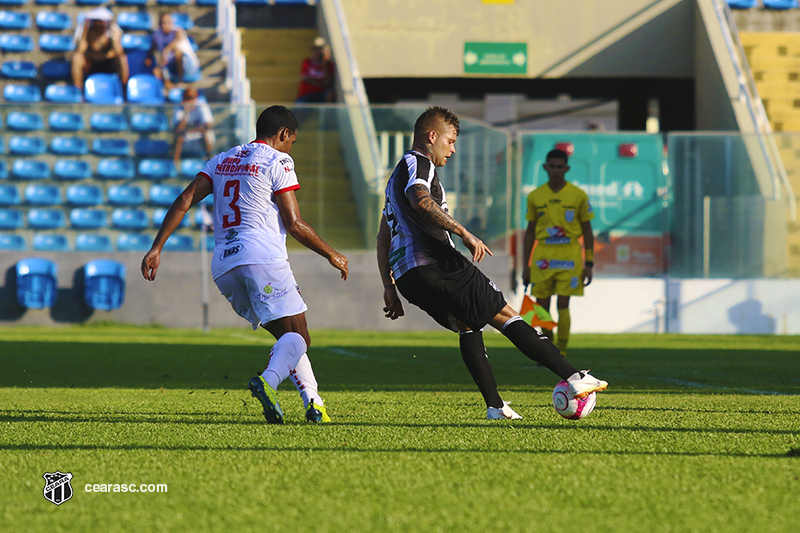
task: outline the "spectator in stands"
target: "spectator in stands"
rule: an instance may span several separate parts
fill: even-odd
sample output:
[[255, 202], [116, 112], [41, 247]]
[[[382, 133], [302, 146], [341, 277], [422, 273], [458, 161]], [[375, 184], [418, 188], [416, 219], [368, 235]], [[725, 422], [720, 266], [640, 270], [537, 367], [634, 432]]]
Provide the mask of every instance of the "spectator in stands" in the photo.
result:
[[331, 49], [323, 37], [317, 37], [311, 48], [311, 56], [304, 60], [301, 69], [301, 80], [296, 101], [298, 103], [328, 103], [334, 101], [333, 83], [335, 72], [335, 65], [331, 57]]
[[175, 25], [172, 15], [168, 12], [161, 12], [159, 19], [159, 28], [153, 32], [153, 53], [156, 59], [157, 67], [154, 74], [163, 80], [167, 92], [174, 87], [173, 78], [179, 84], [183, 83], [185, 77], [196, 77], [200, 72], [200, 62], [189, 40], [185, 30]]
[[186, 151], [196, 154], [201, 153], [204, 147], [208, 157], [213, 156], [215, 137], [213, 129], [213, 116], [208, 104], [205, 100], [201, 100], [197, 90], [193, 87], [188, 87], [184, 90], [182, 104], [176, 108], [173, 121], [176, 125], [175, 132], [174, 161], [175, 167], [179, 168], [182, 153]]
[[114, 18], [110, 10], [104, 7], [100, 7], [87, 12], [83, 17], [83, 26], [77, 42], [76, 50], [73, 54], [71, 61], [73, 84], [81, 89], [84, 89], [84, 81], [89, 75], [97, 73], [111, 73], [118, 74], [124, 86], [128, 83], [129, 73], [127, 58], [121, 43], [122, 30], [113, 22]]

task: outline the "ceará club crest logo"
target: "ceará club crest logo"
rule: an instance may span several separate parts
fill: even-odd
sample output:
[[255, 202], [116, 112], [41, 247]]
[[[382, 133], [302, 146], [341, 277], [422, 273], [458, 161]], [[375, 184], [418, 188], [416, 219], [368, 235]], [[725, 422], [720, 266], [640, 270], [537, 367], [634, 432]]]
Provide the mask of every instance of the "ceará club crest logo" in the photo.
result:
[[70, 499], [73, 495], [73, 490], [70, 483], [73, 476], [71, 473], [62, 473], [58, 470], [54, 473], [45, 473], [43, 476], [46, 482], [43, 493], [45, 499], [56, 505], [60, 505]]

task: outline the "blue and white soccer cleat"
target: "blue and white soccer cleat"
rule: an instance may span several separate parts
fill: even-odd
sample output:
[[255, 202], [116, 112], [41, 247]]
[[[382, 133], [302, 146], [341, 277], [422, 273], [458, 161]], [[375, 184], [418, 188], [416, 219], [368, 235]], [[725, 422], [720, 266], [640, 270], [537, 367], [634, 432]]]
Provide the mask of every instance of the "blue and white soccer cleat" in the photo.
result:
[[268, 383], [260, 376], [255, 376], [250, 381], [248, 387], [254, 397], [258, 399], [262, 404], [266, 421], [271, 424], [283, 424], [283, 413], [278, 401], [276, 393]]
[[590, 375], [588, 370], [584, 370], [575, 373], [566, 380], [569, 386], [570, 391], [573, 398], [581, 399], [586, 397], [593, 392], [605, 390], [609, 384], [606, 381], [600, 380]]
[[325, 407], [317, 404], [312, 400], [306, 411], [306, 418], [308, 422], [319, 423], [325, 423], [332, 422], [326, 411]]
[[487, 420], [504, 419], [522, 419], [522, 417], [513, 410], [509, 405], [509, 403], [504, 401], [502, 408], [487, 407]]

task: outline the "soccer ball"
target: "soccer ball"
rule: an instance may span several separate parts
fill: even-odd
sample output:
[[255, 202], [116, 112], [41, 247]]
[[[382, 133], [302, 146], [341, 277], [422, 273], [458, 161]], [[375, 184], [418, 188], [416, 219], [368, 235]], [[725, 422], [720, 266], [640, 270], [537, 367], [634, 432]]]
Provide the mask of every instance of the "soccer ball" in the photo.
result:
[[587, 396], [581, 399], [571, 398], [568, 382], [563, 380], [558, 383], [554, 389], [552, 398], [554, 407], [557, 413], [564, 418], [577, 420], [588, 416], [594, 409], [596, 402], [596, 393], [592, 392]]

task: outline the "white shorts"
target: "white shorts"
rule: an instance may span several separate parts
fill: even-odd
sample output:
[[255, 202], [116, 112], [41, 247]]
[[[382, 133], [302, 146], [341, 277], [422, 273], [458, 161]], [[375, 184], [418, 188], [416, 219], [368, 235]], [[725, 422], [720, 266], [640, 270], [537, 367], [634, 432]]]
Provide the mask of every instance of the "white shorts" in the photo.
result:
[[268, 323], [278, 319], [303, 313], [308, 309], [301, 295], [288, 262], [266, 265], [239, 265], [217, 278], [215, 282], [221, 293], [231, 304], [236, 313], [251, 323], [255, 330], [259, 325]]

